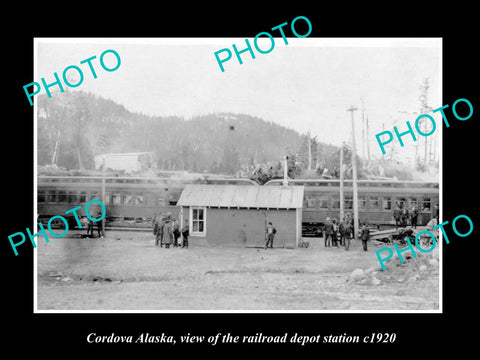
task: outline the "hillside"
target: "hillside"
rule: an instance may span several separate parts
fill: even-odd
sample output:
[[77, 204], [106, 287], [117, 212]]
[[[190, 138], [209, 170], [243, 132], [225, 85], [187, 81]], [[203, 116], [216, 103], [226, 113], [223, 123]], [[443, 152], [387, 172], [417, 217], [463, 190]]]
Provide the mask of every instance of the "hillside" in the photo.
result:
[[[260, 183], [283, 176], [282, 160], [285, 155], [289, 156], [288, 171], [290, 178], [301, 177], [305, 178], [320, 177], [323, 172], [328, 170], [327, 177], [338, 177], [340, 157], [339, 147], [317, 141], [316, 137], [310, 137], [310, 148], [308, 144], [309, 137], [294, 130], [246, 114], [216, 113], [195, 116], [189, 120], [178, 116], [149, 116], [131, 112], [115, 102], [81, 91], [69, 92], [50, 98], [44, 95], [38, 97], [38, 135], [37, 158], [39, 167], [50, 174], [59, 168], [71, 174], [90, 174], [94, 168], [95, 155], [107, 153], [138, 152], [154, 152], [154, 174], [165, 171], [221, 174], [253, 178]], [[357, 156], [358, 177], [376, 176], [406, 180], [424, 180], [426, 174], [416, 172], [391, 160], [379, 159], [367, 164]], [[344, 160], [346, 165], [345, 178], [351, 177], [351, 148], [346, 144]]]
[[60, 96], [49, 98], [42, 96], [38, 97], [38, 165], [55, 164], [61, 168], [86, 170], [93, 169], [95, 155], [113, 152], [137, 152], [150, 151], [154, 153], [154, 160], [158, 169], [232, 174], [259, 163], [281, 160], [284, 155], [298, 151], [303, 137], [297, 132], [259, 118], [243, 114], [218, 113], [199, 116], [188, 119], [174, 116], [166, 117], [154, 117], [130, 112], [120, 105], [89, 93], [77, 91], [64, 93]]

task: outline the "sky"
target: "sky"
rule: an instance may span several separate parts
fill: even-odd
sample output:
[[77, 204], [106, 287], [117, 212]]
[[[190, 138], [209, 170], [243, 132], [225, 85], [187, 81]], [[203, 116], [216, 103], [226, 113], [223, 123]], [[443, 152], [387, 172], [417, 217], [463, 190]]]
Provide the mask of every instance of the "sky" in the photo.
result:
[[[262, 118], [304, 133], [308, 131], [320, 141], [337, 145], [351, 140], [351, 113], [345, 110], [352, 104], [359, 109], [354, 113], [357, 151], [361, 148], [361, 126], [362, 108], [370, 124], [369, 142], [372, 155], [382, 156], [374, 136], [383, 129], [392, 130], [395, 121], [400, 130], [407, 120], [413, 124], [419, 113], [419, 85], [425, 77], [430, 79], [429, 104], [434, 109], [441, 106], [441, 39], [437, 38], [288, 38], [288, 45], [280, 38], [276, 38], [273, 50], [267, 54], [260, 54], [253, 46], [253, 39], [249, 39], [256, 57], [252, 59], [248, 51], [242, 54], [243, 65], [238, 63], [232, 48], [233, 43], [240, 49], [246, 48], [245, 38], [104, 38], [61, 38], [57, 39], [39, 38], [35, 40], [37, 58], [33, 81], [39, 82], [43, 76], [47, 83], [54, 81], [53, 72], [60, 76], [68, 65], [80, 66], [85, 76], [81, 85], [68, 91], [84, 90], [112, 100], [131, 111], [156, 116], [175, 115], [187, 118], [214, 112], [244, 113]], [[104, 72], [99, 63], [99, 57], [106, 49], [113, 49], [120, 55], [121, 65], [116, 71]], [[223, 64], [225, 71], [221, 71], [214, 56], [214, 52], [228, 47], [233, 54], [231, 59]], [[96, 59], [92, 61], [98, 77], [94, 80], [87, 64], [80, 65], [81, 61], [95, 55]], [[413, 147], [412, 143], [396, 153], [400, 155], [411, 154]], [[263, 50], [270, 47], [270, 40], [266, 39], [258, 44]], [[112, 53], [105, 56], [105, 62], [115, 63]]]

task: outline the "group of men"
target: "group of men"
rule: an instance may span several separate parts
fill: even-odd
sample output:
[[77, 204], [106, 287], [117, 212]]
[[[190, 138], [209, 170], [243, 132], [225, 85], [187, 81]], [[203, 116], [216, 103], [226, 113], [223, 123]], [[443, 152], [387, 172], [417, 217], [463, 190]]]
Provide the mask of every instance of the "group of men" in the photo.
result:
[[[325, 247], [331, 247], [332, 245], [337, 247], [344, 246], [347, 252], [349, 249], [354, 230], [352, 214], [347, 213], [343, 220], [338, 224], [335, 218], [333, 220], [329, 217], [326, 218], [325, 226], [323, 236], [325, 243]], [[276, 232], [276, 228], [269, 222], [265, 229], [265, 249], [273, 247], [273, 242]], [[370, 238], [370, 230], [366, 223], [361, 224], [360, 239], [362, 243], [363, 250], [367, 252], [367, 243]]]
[[[395, 208], [393, 212], [393, 217], [395, 221], [396, 230], [399, 227], [406, 227], [408, 222], [409, 221], [412, 228], [416, 228], [419, 214], [418, 210], [415, 205], [412, 205], [410, 212], [405, 205], [401, 203], [397, 203]], [[435, 204], [432, 214], [432, 219], [435, 219], [438, 225], [439, 215], [439, 209], [438, 204]]]
[[[167, 214], [162, 214], [159, 216], [154, 215], [153, 220], [153, 233], [155, 236], [155, 246], [170, 248], [170, 246], [177, 247], [188, 248], [188, 244], [189, 230], [188, 224], [185, 224], [181, 230], [177, 222], [177, 221], [169, 211]], [[180, 235], [182, 237], [180, 240]]]
[[[326, 218], [325, 226], [323, 235], [325, 244], [325, 247], [331, 247], [332, 245], [337, 247], [344, 246], [346, 251], [349, 251], [350, 243], [354, 233], [353, 218], [347, 214], [339, 224], [336, 218], [332, 219], [329, 217]], [[361, 225], [360, 239], [362, 243], [362, 247], [364, 251], [367, 251], [367, 243], [370, 237], [370, 231], [366, 223]]]
[[396, 230], [399, 227], [406, 227], [409, 219], [411, 224], [412, 228], [416, 228], [417, 224], [418, 216], [418, 211], [415, 205], [413, 205], [410, 211], [402, 204], [397, 204], [393, 212], [393, 217], [395, 221]]

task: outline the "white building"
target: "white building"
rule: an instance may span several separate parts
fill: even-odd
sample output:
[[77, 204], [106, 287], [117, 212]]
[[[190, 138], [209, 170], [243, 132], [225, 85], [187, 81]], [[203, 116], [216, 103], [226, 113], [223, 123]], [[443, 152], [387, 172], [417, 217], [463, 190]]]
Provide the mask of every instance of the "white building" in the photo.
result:
[[95, 168], [101, 171], [103, 159], [105, 158], [105, 169], [118, 170], [123, 170], [127, 172], [141, 171], [148, 169], [152, 166], [153, 154], [152, 152], [139, 152], [135, 153], [118, 153], [102, 154], [95, 156]]

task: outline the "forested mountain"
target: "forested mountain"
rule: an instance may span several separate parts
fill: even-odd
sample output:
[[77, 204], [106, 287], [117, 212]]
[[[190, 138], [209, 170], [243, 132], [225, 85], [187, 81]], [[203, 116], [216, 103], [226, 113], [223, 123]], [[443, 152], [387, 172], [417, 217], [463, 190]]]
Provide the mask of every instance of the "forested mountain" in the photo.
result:
[[[74, 174], [83, 174], [94, 169], [94, 160], [96, 155], [107, 153], [140, 152], [153, 152], [155, 170], [185, 171], [231, 175], [252, 178], [260, 183], [283, 176], [283, 156], [289, 155], [288, 174], [292, 178], [334, 177], [338, 176], [340, 157], [339, 147], [319, 142], [316, 138], [256, 117], [244, 114], [218, 113], [198, 116], [188, 119], [176, 116], [162, 117], [133, 113], [112, 101], [81, 91], [66, 91], [48, 98], [45, 94], [37, 98], [38, 105], [37, 160], [39, 166], [51, 165], [55, 168], [63, 168]], [[414, 179], [411, 169], [403, 169], [393, 162], [382, 159], [365, 164], [357, 155], [358, 172], [359, 178], [382, 176], [404, 179]], [[347, 142], [344, 155], [345, 178], [351, 177], [351, 149]]]
[[242, 114], [219, 113], [199, 116], [187, 120], [181, 117], [155, 117], [129, 112], [124, 107], [113, 102], [81, 91], [63, 93], [48, 99], [45, 95], [38, 97], [38, 165], [54, 164], [67, 169], [93, 169], [95, 155], [105, 153], [153, 151], [157, 169], [172, 170], [189, 170], [197, 172], [207, 172], [233, 174], [259, 163], [271, 161], [280, 161], [284, 155], [296, 153], [300, 147], [304, 137], [295, 131], [258, 118]]

